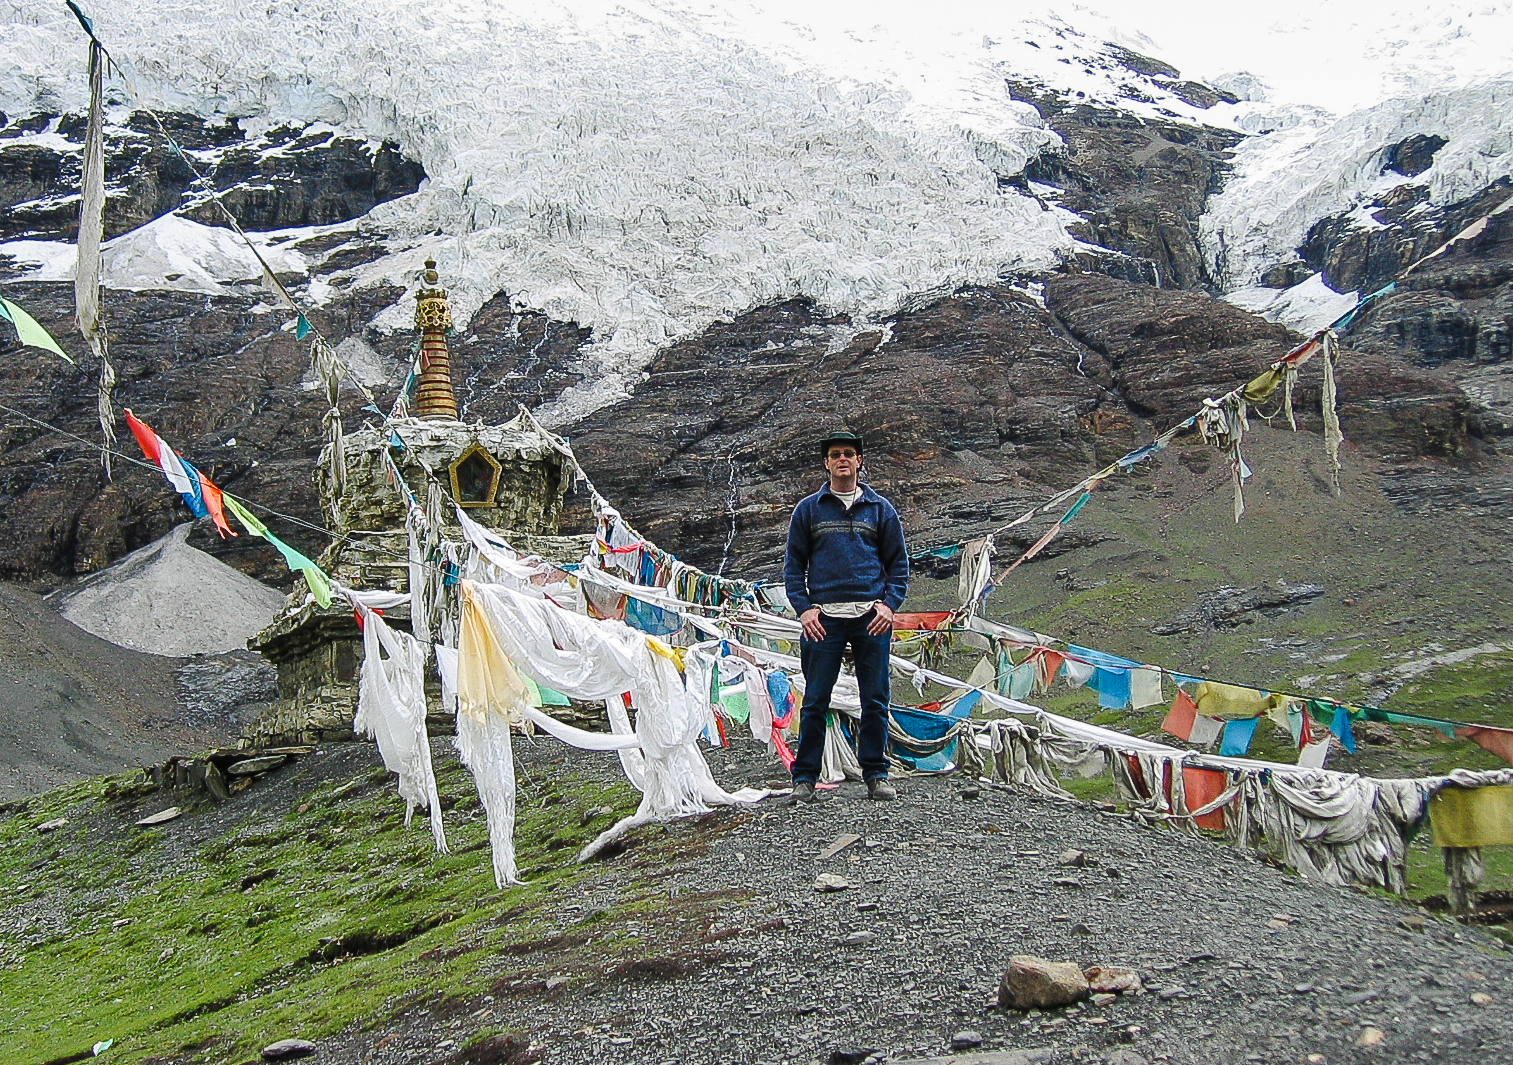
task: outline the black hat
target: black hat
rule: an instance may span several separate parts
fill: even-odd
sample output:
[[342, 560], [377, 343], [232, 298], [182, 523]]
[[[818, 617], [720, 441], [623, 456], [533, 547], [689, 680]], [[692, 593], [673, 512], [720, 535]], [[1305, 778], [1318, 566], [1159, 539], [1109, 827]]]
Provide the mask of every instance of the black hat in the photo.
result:
[[822, 457], [828, 456], [829, 447], [835, 444], [852, 444], [860, 455], [863, 451], [863, 440], [861, 436], [847, 430], [837, 430], [831, 432], [820, 441], [820, 453]]

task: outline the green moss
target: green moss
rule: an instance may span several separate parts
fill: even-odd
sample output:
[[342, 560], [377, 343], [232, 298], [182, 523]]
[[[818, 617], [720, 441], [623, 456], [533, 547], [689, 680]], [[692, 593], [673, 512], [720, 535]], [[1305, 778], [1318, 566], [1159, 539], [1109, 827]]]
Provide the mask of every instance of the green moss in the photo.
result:
[[[422, 813], [408, 830], [402, 826], [402, 805], [390, 788], [360, 787], [340, 796], [329, 785], [315, 788], [280, 822], [238, 827], [210, 841], [167, 873], [162, 830], [108, 831], [99, 823], [109, 779], [67, 786], [30, 801], [0, 823], [0, 890], [14, 898], [46, 893], [72, 911], [66, 929], [54, 936], [5, 937], [0, 972], [0, 1021], [11, 1060], [42, 1060], [87, 1050], [96, 1040], [113, 1038], [112, 1059], [126, 1061], [192, 1049], [192, 1061], [245, 1061], [269, 1031], [318, 1039], [357, 1021], [376, 1024], [411, 1002], [421, 975], [428, 993], [454, 997], [477, 992], [483, 944], [504, 925], [515, 935], [533, 928], [531, 912], [550, 891], [586, 876], [592, 869], [572, 864], [577, 852], [597, 830], [523, 789], [518, 817], [518, 862], [532, 871], [532, 883], [499, 892], [493, 882], [484, 819], [448, 817], [449, 855], [435, 855]], [[628, 788], [558, 779], [551, 794], [584, 809], [605, 805], [627, 813], [636, 801]], [[455, 763], [438, 766], [442, 793], [459, 795], [472, 786]], [[72, 823], [39, 837], [36, 825], [63, 815]], [[101, 887], [124, 902], [104, 908], [89, 902]]]

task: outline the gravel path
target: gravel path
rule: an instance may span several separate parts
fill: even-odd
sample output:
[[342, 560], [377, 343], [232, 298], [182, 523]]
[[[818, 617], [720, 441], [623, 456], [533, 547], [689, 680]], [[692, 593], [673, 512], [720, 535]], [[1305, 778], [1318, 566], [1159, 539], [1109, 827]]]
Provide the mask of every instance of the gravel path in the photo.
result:
[[[1054, 1062], [1454, 1062], [1466, 1065], [1513, 1061], [1513, 966], [1495, 939], [1384, 897], [1314, 885], [1230, 846], [1144, 827], [1086, 804], [1049, 800], [946, 778], [900, 780], [899, 803], [870, 803], [860, 785], [844, 785], [833, 802], [796, 808], [778, 800], [640, 831], [581, 895], [557, 900], [537, 938], [498, 958], [500, 978], [465, 1009], [416, 1010], [381, 1031], [355, 1032], [322, 1048], [322, 1059], [397, 1065], [431, 1061], [518, 1062], [532, 1057], [455, 1051], [478, 1026], [505, 1024], [527, 1030], [546, 1064], [860, 1062], [875, 1050], [895, 1060], [946, 1055], [959, 1032], [979, 1035], [981, 1051], [1047, 1047]], [[1147, 990], [1101, 1005], [1027, 1014], [996, 1007], [995, 988], [1011, 954], [1124, 966], [1142, 970]], [[775, 773], [749, 746], [710, 754], [716, 777], [727, 787], [773, 780]], [[523, 781], [549, 774], [564, 748], [540, 740], [519, 744]], [[613, 759], [571, 753], [571, 764], [612, 774]], [[824, 894], [813, 888], [818, 873], [839, 874], [851, 886]], [[831, 858], [819, 851], [843, 832], [862, 837]], [[1068, 848], [1086, 852], [1082, 868], [1059, 864]]]

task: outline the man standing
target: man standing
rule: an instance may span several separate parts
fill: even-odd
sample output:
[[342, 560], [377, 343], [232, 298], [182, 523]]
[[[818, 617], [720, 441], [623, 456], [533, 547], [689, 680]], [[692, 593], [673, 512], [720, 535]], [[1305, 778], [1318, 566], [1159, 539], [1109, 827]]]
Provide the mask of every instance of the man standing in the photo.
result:
[[784, 573], [787, 596], [802, 622], [801, 659], [805, 683], [798, 752], [791, 770], [797, 801], [817, 802], [815, 787], [820, 773], [830, 701], [846, 646], [851, 646], [863, 712], [858, 733], [858, 757], [871, 800], [895, 800], [897, 792], [887, 779], [886, 743], [890, 693], [889, 659], [894, 614], [906, 595], [909, 574], [907, 553], [898, 513], [887, 500], [858, 480], [864, 447], [860, 435], [838, 430], [821, 440], [820, 448], [829, 484], [799, 502], [792, 515], [787, 538]]

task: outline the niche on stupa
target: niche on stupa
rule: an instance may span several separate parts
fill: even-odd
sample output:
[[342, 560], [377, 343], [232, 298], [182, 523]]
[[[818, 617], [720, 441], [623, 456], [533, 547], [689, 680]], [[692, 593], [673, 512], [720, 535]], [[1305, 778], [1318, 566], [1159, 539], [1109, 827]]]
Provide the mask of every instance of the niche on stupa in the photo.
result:
[[501, 463], [480, 446], [475, 445], [466, 450], [448, 469], [453, 498], [463, 508], [490, 507], [495, 505], [502, 468]]

